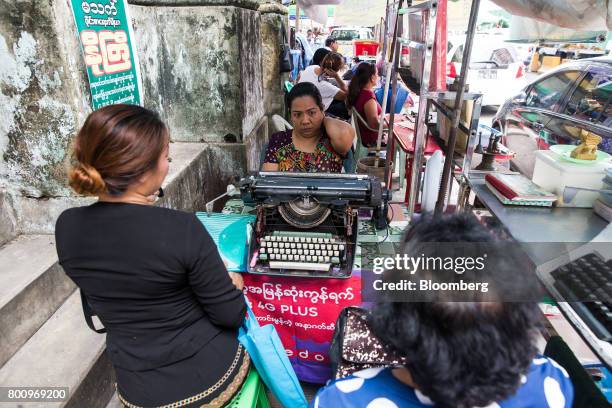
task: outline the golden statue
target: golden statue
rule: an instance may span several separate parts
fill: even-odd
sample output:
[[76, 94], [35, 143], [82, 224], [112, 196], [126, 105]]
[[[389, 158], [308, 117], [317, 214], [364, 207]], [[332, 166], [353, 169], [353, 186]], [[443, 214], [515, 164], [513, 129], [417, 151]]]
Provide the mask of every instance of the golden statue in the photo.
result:
[[572, 158], [583, 160], [596, 160], [597, 154], [597, 146], [602, 140], [600, 136], [596, 135], [591, 132], [582, 129], [580, 136], [581, 142], [570, 154]]

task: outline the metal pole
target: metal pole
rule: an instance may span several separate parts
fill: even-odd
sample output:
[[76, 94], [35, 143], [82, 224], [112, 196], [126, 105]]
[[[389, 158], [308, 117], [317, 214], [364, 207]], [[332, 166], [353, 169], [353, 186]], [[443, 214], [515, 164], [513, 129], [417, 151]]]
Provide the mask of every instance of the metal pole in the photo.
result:
[[447, 146], [441, 183], [435, 209], [436, 216], [441, 215], [444, 209], [449, 184], [452, 180], [451, 175], [457, 132], [460, 120], [463, 98], [467, 76], [467, 71], [469, 67], [474, 36], [478, 15], [480, 0], [473, 0], [469, 19], [467, 35], [463, 54], [458, 87], [456, 94], [449, 138]]
[[296, 34], [299, 33], [300, 19], [300, 9], [299, 4], [296, 0], [296, 17], [295, 30]]
[[383, 61], [386, 60], [387, 51], [388, 45], [388, 33], [389, 27], [388, 29], [390, 14], [390, 0], [387, 0], [386, 7], [386, 11], [384, 23], [383, 34], [383, 44], [382, 55]]
[[[390, 148], [393, 143], [389, 140], [393, 135], [395, 111], [395, 105], [397, 97], [397, 81], [399, 61], [401, 52], [400, 49], [401, 45], [400, 41], [396, 41], [395, 45], [392, 72], [391, 76], [392, 88], [390, 105], [391, 107], [389, 119], [388, 135], [384, 179], [385, 181], [389, 180], [391, 171], [391, 163], [395, 161], [395, 155], [393, 151], [390, 151]], [[401, 28], [401, 19], [398, 23], [398, 27]]]
[[[381, 114], [379, 121], [378, 135], [376, 149], [374, 167], [378, 167], [381, 148], [385, 114], [386, 114], [386, 109], [388, 98], [388, 92], [391, 80], [392, 68], [391, 61], [395, 54], [392, 52], [390, 56], [389, 61], [385, 63], [385, 81], [383, 99], [383, 104]], [[395, 47], [397, 31], [397, 23], [399, 19], [399, 9], [401, 8], [403, 0], [400, 0], [395, 16], [392, 46], [391, 51]], [[389, 10], [387, 15], [391, 14]], [[387, 158], [387, 164], [389, 159]]]
[[386, 71], [385, 76], [385, 80], [382, 109], [379, 120], [379, 124], [377, 142], [376, 147], [374, 168], [378, 167], [380, 151], [382, 142], [382, 137], [384, 124], [384, 120], [386, 113], [386, 109], [388, 98], [388, 93], [390, 85], [391, 69], [391, 63], [385, 62]]

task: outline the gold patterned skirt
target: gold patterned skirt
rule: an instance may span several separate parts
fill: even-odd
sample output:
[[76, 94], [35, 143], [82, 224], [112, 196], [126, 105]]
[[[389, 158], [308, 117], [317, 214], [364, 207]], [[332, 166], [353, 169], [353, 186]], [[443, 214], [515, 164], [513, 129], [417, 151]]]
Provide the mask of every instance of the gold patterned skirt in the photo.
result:
[[[173, 380], [170, 376], [167, 380], [156, 381], [153, 373], [145, 380], [151, 394], [144, 396], [146, 390], [134, 390], [135, 384], [122, 382], [122, 375], [121, 370], [116, 370], [118, 379], [117, 390], [118, 398], [124, 407], [133, 408], [158, 407], [163, 408], [183, 408], [206, 407], [214, 408], [226, 406], [238, 392], [241, 388], [248, 374], [250, 366], [250, 359], [246, 351], [240, 343], [229, 366], [222, 375], [217, 377], [216, 381], [212, 382], [208, 379], [203, 379], [202, 385], [197, 390], [192, 386], [187, 385], [202, 377], [198, 372], [207, 372], [204, 361], [204, 367], [197, 355], [192, 362], [181, 362], [185, 365], [194, 363], [199, 365], [195, 372], [179, 375]], [[172, 371], [162, 367], [163, 375], [172, 375]], [[179, 395], [176, 389], [172, 387], [173, 381], [181, 393]], [[125, 384], [130, 388], [129, 392], [125, 392]], [[211, 362], [209, 354], [207, 360]], [[185, 390], [194, 390], [189, 393]]]

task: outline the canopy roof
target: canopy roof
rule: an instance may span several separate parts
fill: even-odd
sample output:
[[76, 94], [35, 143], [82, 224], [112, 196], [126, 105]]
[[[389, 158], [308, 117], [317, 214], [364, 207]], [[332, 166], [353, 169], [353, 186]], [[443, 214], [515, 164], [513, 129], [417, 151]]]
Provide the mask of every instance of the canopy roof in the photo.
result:
[[495, 3], [513, 15], [510, 26], [510, 41], [523, 42], [603, 42], [607, 36], [607, 31], [612, 29], [612, 6], [609, 7], [606, 0], [491, 0]]

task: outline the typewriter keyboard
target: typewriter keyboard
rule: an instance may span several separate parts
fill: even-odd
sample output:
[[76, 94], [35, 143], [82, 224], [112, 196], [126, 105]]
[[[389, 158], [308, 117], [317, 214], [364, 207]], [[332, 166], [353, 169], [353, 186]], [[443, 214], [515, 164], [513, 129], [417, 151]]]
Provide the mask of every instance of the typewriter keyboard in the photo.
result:
[[335, 266], [340, 266], [346, 259], [346, 242], [328, 233], [304, 232], [288, 232], [276, 231], [271, 234], [263, 236], [260, 241], [259, 261], [268, 262], [271, 269], [293, 269], [317, 271], [326, 271]]
[[565, 301], [569, 302], [573, 309], [591, 329], [598, 338], [608, 342], [612, 342], [612, 261], [605, 262], [595, 254], [588, 254], [561, 267], [552, 272], [552, 276], [555, 280], [554, 285]]

